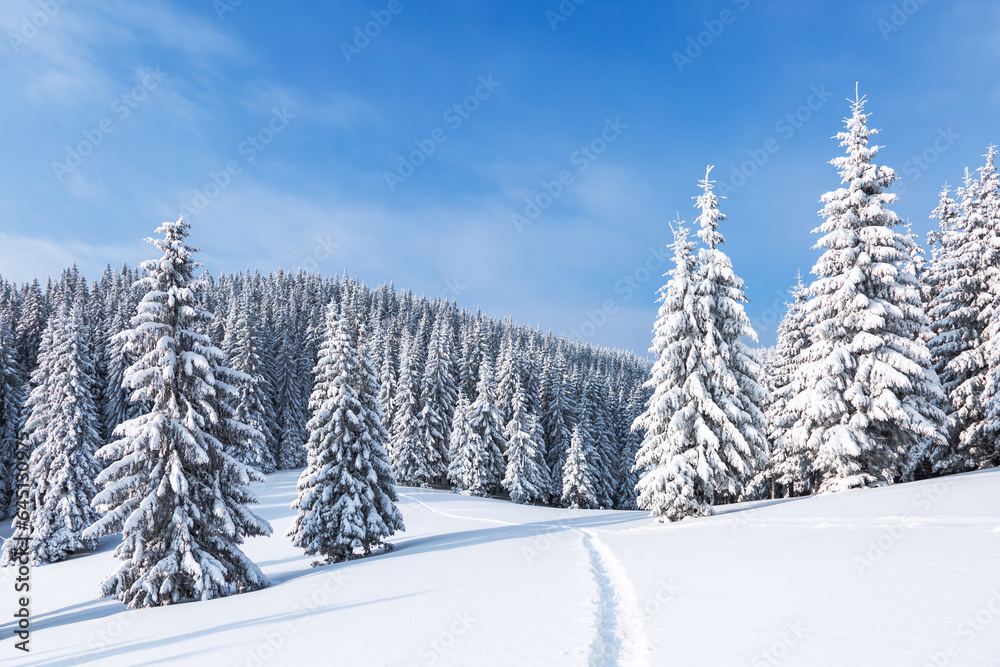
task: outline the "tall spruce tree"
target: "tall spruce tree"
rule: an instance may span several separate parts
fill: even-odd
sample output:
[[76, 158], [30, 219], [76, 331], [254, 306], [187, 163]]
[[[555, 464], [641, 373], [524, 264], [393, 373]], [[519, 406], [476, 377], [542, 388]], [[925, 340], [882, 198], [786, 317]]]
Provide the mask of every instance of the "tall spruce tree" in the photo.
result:
[[0, 518], [5, 518], [13, 513], [15, 497], [16, 463], [21, 411], [23, 407], [22, 378], [13, 341], [13, 335], [5, 315], [0, 313]]
[[704, 394], [696, 368], [699, 363], [701, 338], [696, 277], [697, 261], [694, 255], [695, 244], [688, 240], [688, 229], [680, 222], [673, 230], [673, 268], [668, 273], [671, 277], [659, 293], [659, 306], [651, 350], [655, 358], [649, 379], [643, 384], [653, 391], [644, 411], [633, 423], [632, 429], [643, 434], [642, 443], [637, 453], [634, 469], [640, 476], [636, 487], [638, 508], [648, 510], [661, 521], [711, 514], [714, 492], [706, 441], [710, 433], [700, 409]]
[[566, 379], [566, 368], [565, 361], [560, 353], [556, 358], [549, 373], [543, 382], [545, 389], [545, 397], [542, 420], [546, 450], [546, 459], [553, 483], [552, 494], [558, 498], [562, 492], [562, 473], [567, 453], [571, 444], [572, 428], [572, 398], [569, 394]]
[[442, 482], [447, 477], [449, 445], [449, 432], [455, 404], [457, 400], [456, 371], [452, 350], [450, 325], [446, 318], [440, 317], [435, 322], [429, 344], [427, 361], [423, 370], [421, 394], [422, 408], [421, 422], [425, 428], [423, 437], [427, 446], [434, 450], [431, 468], [431, 481]]
[[212, 313], [197, 307], [204, 284], [192, 274], [199, 265], [192, 256], [198, 250], [185, 244], [191, 226], [182, 218], [159, 226], [163, 239], [148, 239], [164, 256], [142, 264], [148, 275], [140, 281], [145, 292], [126, 338], [136, 359], [126, 372], [125, 383], [148, 409], [115, 429], [119, 439], [103, 447], [97, 454], [111, 464], [95, 480], [105, 488], [94, 498], [95, 509], [108, 512], [82, 534], [88, 540], [122, 532], [122, 541], [114, 555], [122, 564], [101, 583], [102, 596], [115, 597], [131, 608], [165, 605], [199, 599], [204, 600], [265, 587], [269, 584], [260, 570], [239, 548], [245, 537], [271, 534], [270, 525], [246, 508], [256, 500], [247, 485], [264, 478], [232, 457], [226, 439], [239, 429], [231, 410], [236, 391], [226, 380], [233, 375], [224, 365], [223, 354], [203, 332], [212, 325]]
[[427, 414], [423, 412], [420, 403], [420, 391], [419, 356], [414, 352], [418, 342], [415, 338], [407, 337], [403, 347], [397, 393], [397, 408], [390, 445], [390, 455], [394, 477], [400, 485], [428, 487], [435, 480], [441, 465], [440, 454], [428, 439]]
[[503, 432], [504, 427], [498, 410], [493, 402], [495, 389], [493, 383], [492, 364], [489, 358], [484, 357], [479, 364], [479, 377], [476, 400], [470, 405], [467, 418], [470, 427], [477, 437], [473, 442], [477, 447], [476, 457], [477, 469], [473, 486], [475, 495], [490, 495], [497, 491], [505, 474], [506, 462], [503, 452], [507, 448]]
[[365, 556], [378, 546], [392, 549], [384, 539], [405, 528], [396, 504], [397, 496], [386, 449], [387, 439], [381, 418], [373, 369], [365, 359], [364, 343], [348, 313], [338, 316], [336, 303], [331, 303], [328, 309], [325, 334], [314, 373], [315, 381], [310, 401], [311, 418], [309, 422], [308, 464], [298, 481], [298, 496], [291, 507], [298, 511], [288, 533], [296, 546], [304, 549], [307, 554], [324, 556], [326, 562], [338, 562], [357, 557], [359, 548]]
[[893, 229], [902, 221], [889, 207], [897, 197], [884, 191], [898, 178], [892, 169], [872, 162], [880, 147], [870, 145], [864, 98], [855, 97], [845, 130], [837, 135], [847, 154], [833, 160], [845, 186], [822, 196], [824, 221], [816, 231], [823, 234], [816, 246], [824, 251], [812, 272], [818, 277], [811, 287], [807, 323], [812, 337], [793, 380], [799, 393], [787, 403], [792, 423], [779, 446], [795, 451], [808, 448], [814, 452], [813, 468], [820, 481], [819, 492], [833, 492], [908, 478], [927, 445], [943, 442], [944, 416], [935, 404], [943, 394], [921, 334], [928, 324], [921, 303], [921, 287], [904, 266], [911, 258], [908, 239]]
[[464, 392], [460, 392], [453, 418], [449, 441], [450, 457], [448, 478], [456, 492], [472, 495], [489, 495], [489, 491], [481, 491], [479, 481], [483, 470], [480, 459], [479, 436], [472, 429], [469, 419], [470, 404]]
[[272, 402], [275, 406], [277, 431], [274, 435], [274, 447], [273, 456], [277, 468], [281, 470], [299, 468], [306, 464], [306, 450], [304, 445], [306, 437], [305, 426], [307, 420], [301, 387], [304, 382], [302, 337], [298, 321], [297, 302], [293, 299], [279, 325], [279, 339], [275, 373], [274, 398]]
[[704, 392], [699, 409], [716, 440], [706, 439], [707, 457], [713, 470], [712, 477], [716, 500], [735, 501], [742, 495], [745, 485], [759, 467], [766, 464], [770, 449], [764, 431], [767, 425], [762, 411], [769, 399], [760, 381], [761, 363], [743, 339], [758, 340], [742, 305], [747, 302], [743, 281], [733, 273], [730, 258], [720, 249], [725, 241], [718, 227], [726, 218], [719, 210], [717, 197], [712, 190], [709, 167], [701, 184], [703, 192], [696, 200], [700, 211], [698, 235], [704, 245], [700, 250], [697, 288], [700, 325], [704, 340], [701, 346], [702, 363], [697, 367], [700, 389]]
[[511, 419], [504, 428], [507, 444], [505, 455], [507, 463], [502, 485], [509, 492], [512, 502], [524, 504], [533, 504], [541, 502], [548, 498], [552, 484], [547, 465], [544, 459], [541, 428], [534, 413], [530, 411], [523, 386], [519, 377], [515, 377], [514, 381]]
[[98, 430], [100, 423], [92, 393], [94, 365], [86, 329], [76, 306], [64, 302], [48, 321], [37, 358], [39, 365], [32, 374], [33, 389], [26, 403], [30, 413], [25, 426], [26, 445], [33, 449], [29, 461], [30, 488], [27, 500], [28, 522], [14, 519], [14, 535], [5, 542], [0, 564], [9, 565], [17, 562], [20, 550], [27, 551], [32, 564], [44, 564], [64, 560], [76, 551], [93, 548], [97, 541], [83, 532], [99, 518], [90, 504], [97, 492], [93, 481], [101, 469], [94, 455], [102, 444]]
[[267, 415], [269, 408], [267, 380], [265, 376], [261, 356], [263, 349], [256, 310], [245, 293], [234, 313], [232, 324], [227, 333], [230, 340], [228, 355], [232, 369], [243, 374], [237, 385], [238, 394], [235, 415], [236, 421], [251, 428], [241, 431], [235, 439], [235, 449], [230, 453], [238, 460], [264, 474], [273, 473], [276, 467], [272, 452], [273, 435]]
[[[770, 462], [761, 481], [762, 486], [769, 485], [770, 496], [805, 495], [814, 490], [815, 482], [813, 474], [814, 451], [800, 442], [781, 440], [791, 423], [791, 418], [788, 411], [788, 401], [798, 393], [794, 383], [797, 369], [802, 360], [802, 353], [809, 345], [810, 340], [806, 320], [809, 291], [799, 274], [795, 287], [791, 291], [793, 300], [787, 304], [787, 310], [779, 325], [772, 379], [773, 385], [772, 399], [767, 411], [768, 436], [774, 444]], [[803, 445], [795, 449], [791, 448], [797, 445]]]

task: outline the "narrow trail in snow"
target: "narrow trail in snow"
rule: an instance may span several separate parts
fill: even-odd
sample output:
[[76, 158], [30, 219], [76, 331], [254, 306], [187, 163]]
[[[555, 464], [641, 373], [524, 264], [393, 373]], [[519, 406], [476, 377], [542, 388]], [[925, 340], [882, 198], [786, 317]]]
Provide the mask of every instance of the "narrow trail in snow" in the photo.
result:
[[644, 630], [642, 614], [632, 586], [619, 560], [593, 530], [577, 529], [583, 536], [583, 544], [590, 557], [592, 573], [597, 584], [599, 595], [597, 612], [595, 621], [597, 633], [592, 643], [589, 661], [590, 667], [622, 666], [637, 667], [648, 665], [648, 643]]
[[[588, 661], [589, 667], [643, 667], [648, 665], [648, 642], [645, 634], [642, 614], [632, 585], [623, 566], [611, 550], [599, 537], [595, 531], [585, 528], [578, 528], [570, 524], [554, 522], [550, 524], [540, 524], [556, 530], [574, 530], [582, 535], [582, 542], [590, 561], [590, 569], [598, 590], [597, 610], [595, 624], [597, 633], [592, 642]], [[452, 518], [473, 520], [508, 526], [517, 526], [525, 524], [445, 512], [426, 504], [413, 494], [398, 493], [399, 497], [413, 502], [433, 513]]]

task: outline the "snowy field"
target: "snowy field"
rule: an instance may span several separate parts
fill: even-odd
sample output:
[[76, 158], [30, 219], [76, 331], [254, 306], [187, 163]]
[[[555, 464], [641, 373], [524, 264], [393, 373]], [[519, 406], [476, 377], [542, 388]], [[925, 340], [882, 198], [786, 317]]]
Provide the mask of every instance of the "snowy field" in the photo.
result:
[[[298, 471], [273, 474], [260, 489], [260, 513], [274, 525], [274, 537], [250, 539], [245, 549], [274, 583], [268, 590], [212, 601], [127, 612], [117, 601], [95, 601], [97, 584], [110, 570], [114, 540], [104, 540], [98, 553], [34, 569], [32, 654], [15, 660], [10, 638], [3, 641], [0, 663], [25, 665], [541, 665], [1000, 665], [1000, 471], [988, 471], [891, 487], [810, 498], [722, 508], [722, 515], [661, 526], [639, 512], [559, 510], [404, 487], [400, 504], [408, 530], [395, 538], [396, 551], [340, 565], [316, 568], [283, 536], [294, 516], [289, 508]], [[12, 570], [0, 572], [4, 620], [12, 614]], [[10, 637], [11, 623], [2, 625], [3, 637]]]

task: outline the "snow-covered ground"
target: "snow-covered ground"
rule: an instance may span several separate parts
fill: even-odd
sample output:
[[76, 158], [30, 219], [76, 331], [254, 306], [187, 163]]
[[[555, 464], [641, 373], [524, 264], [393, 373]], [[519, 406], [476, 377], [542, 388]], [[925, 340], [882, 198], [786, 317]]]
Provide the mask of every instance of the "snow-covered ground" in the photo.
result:
[[[274, 582], [270, 589], [225, 599], [129, 612], [116, 602], [95, 600], [98, 581], [110, 570], [113, 540], [104, 540], [98, 553], [33, 569], [31, 655], [18, 659], [10, 640], [11, 622], [3, 622], [0, 663], [32, 665], [454, 665], [1000, 665], [1000, 470], [948, 478], [813, 498], [726, 507], [715, 517], [660, 525], [638, 512], [569, 511], [459, 496], [439, 491], [400, 489], [407, 532], [395, 537], [396, 551], [348, 563], [316, 568], [286, 539], [297, 472], [276, 473], [260, 490], [260, 513], [274, 525], [274, 537], [249, 540], [245, 550]], [[10, 620], [13, 609], [13, 570], [0, 571], [1, 618]]]

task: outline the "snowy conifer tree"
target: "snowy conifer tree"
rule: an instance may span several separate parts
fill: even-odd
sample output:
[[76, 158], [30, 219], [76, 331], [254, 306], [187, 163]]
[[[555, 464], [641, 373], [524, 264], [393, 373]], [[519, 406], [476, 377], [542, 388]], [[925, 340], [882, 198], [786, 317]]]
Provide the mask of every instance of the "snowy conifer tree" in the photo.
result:
[[594, 478], [594, 473], [592, 463], [597, 454], [593, 447], [587, 446], [578, 424], [572, 431], [571, 443], [563, 469], [562, 483], [563, 489], [561, 499], [564, 506], [571, 509], [595, 509], [599, 507], [597, 482]]
[[131, 362], [127, 353], [125, 337], [121, 335], [126, 329], [126, 317], [118, 309], [112, 320], [108, 331], [109, 337], [106, 343], [106, 352], [108, 359], [106, 375], [106, 383], [103, 390], [102, 430], [105, 442], [113, 440], [114, 429], [120, 424], [137, 415], [138, 411], [131, 403], [129, 399], [130, 392], [124, 384], [125, 373]]
[[94, 480], [101, 468], [93, 455], [102, 444], [98, 430], [100, 423], [92, 393], [94, 365], [82, 318], [74, 305], [63, 304], [48, 322], [37, 358], [39, 365], [32, 374], [33, 389], [25, 405], [31, 412], [26, 422], [24, 436], [32, 450], [29, 462], [30, 485], [28, 501], [29, 524], [14, 519], [15, 533], [4, 545], [2, 565], [10, 565], [17, 561], [17, 550], [26, 547], [32, 564], [42, 564], [64, 560], [76, 551], [93, 548], [97, 540], [82, 533], [99, 518], [90, 505], [97, 492]]
[[379, 375], [380, 385], [378, 397], [384, 418], [384, 427], [391, 433], [395, 409], [395, 398], [397, 383], [397, 374], [394, 362], [394, 354], [389, 343], [386, 343], [386, 349], [383, 357]]
[[477, 482], [480, 469], [479, 450], [479, 436], [473, 431], [468, 419], [470, 404], [463, 391], [459, 397], [453, 417], [449, 442], [450, 458], [448, 477], [455, 491], [472, 495], [477, 488]]
[[573, 411], [572, 398], [569, 393], [565, 377], [566, 371], [565, 361], [560, 354], [552, 367], [550, 375], [546, 379], [546, 400], [545, 411], [542, 417], [545, 441], [547, 449], [546, 456], [553, 482], [552, 495], [560, 498], [562, 491], [562, 473], [567, 453], [570, 446], [572, 433], [571, 418]]
[[542, 432], [535, 415], [528, 410], [525, 394], [520, 378], [515, 377], [512, 405], [513, 416], [506, 426], [505, 433], [507, 444], [505, 455], [507, 463], [502, 485], [508, 491], [513, 502], [525, 504], [542, 502], [548, 497], [552, 484], [542, 450]]
[[670, 281], [661, 292], [661, 306], [654, 333], [652, 352], [657, 357], [647, 386], [655, 391], [646, 410], [635, 423], [647, 434], [637, 457], [637, 468], [645, 473], [639, 482], [638, 505], [660, 519], [676, 519], [710, 513], [710, 504], [738, 500], [757, 468], [765, 464], [768, 451], [762, 409], [768, 396], [759, 381], [760, 363], [742, 339], [757, 339], [744, 310], [743, 282], [733, 273], [729, 257], [719, 248], [725, 241], [717, 227], [725, 218], [719, 210], [708, 167], [696, 205], [700, 210], [698, 235], [704, 243], [696, 270], [685, 231], [675, 237], [675, 268]]
[[16, 473], [15, 469], [21, 413], [24, 401], [22, 391], [22, 379], [13, 342], [13, 335], [6, 318], [0, 313], [0, 519], [14, 513], [7, 508], [13, 508]]
[[680, 222], [674, 230], [674, 267], [669, 273], [670, 279], [660, 291], [660, 304], [651, 351], [655, 356], [650, 378], [644, 384], [653, 391], [645, 410], [634, 422], [633, 429], [645, 434], [636, 458], [635, 471], [641, 475], [636, 488], [638, 508], [650, 510], [658, 519], [680, 520], [686, 517], [711, 514], [714, 496], [705, 441], [709, 432], [699, 409], [702, 390], [694, 370], [699, 361], [701, 340], [696, 276], [697, 263], [692, 251], [696, 245], [688, 240], [688, 231]]
[[[958, 457], [966, 455], [967, 459], [975, 459], [976, 468], [1000, 467], [1000, 179], [995, 166], [997, 146], [990, 146], [986, 155], [986, 164], [980, 170], [980, 189], [978, 205], [978, 213], [986, 230], [985, 238], [988, 252], [984, 259], [985, 282], [989, 286], [988, 303], [979, 314], [984, 323], [984, 343], [979, 352], [986, 358], [986, 415], [984, 431], [987, 435], [982, 436], [981, 450], [973, 457], [967, 443], [975, 442], [976, 436], [971, 434], [960, 434]], [[957, 391], [960, 401], [962, 398], [962, 386]]]
[[804, 495], [813, 490], [813, 473], [814, 451], [807, 446], [792, 450], [793, 442], [780, 440], [791, 423], [787, 408], [788, 400], [798, 393], [794, 381], [802, 353], [809, 345], [809, 334], [806, 323], [806, 306], [810, 293], [798, 275], [796, 285], [791, 292], [793, 299], [779, 325], [775, 361], [772, 378], [773, 386], [772, 400], [767, 410], [768, 434], [774, 445], [766, 475], [776, 495], [778, 487], [787, 495]]
[[276, 468], [270, 444], [273, 439], [267, 414], [269, 408], [266, 382], [261, 357], [262, 345], [255, 311], [245, 294], [238, 307], [233, 309], [237, 314], [233, 319], [233, 323], [227, 332], [230, 342], [229, 359], [233, 370], [244, 375], [237, 383], [238, 393], [235, 415], [237, 421], [251, 428], [240, 433], [234, 438], [236, 447], [231, 453], [237, 460], [265, 474], [273, 472]]
[[718, 210], [718, 199], [712, 191], [709, 167], [701, 184], [704, 192], [698, 197], [697, 206], [701, 209], [699, 237], [705, 245], [699, 252], [698, 285], [697, 289], [700, 324], [704, 339], [700, 348], [702, 362], [697, 368], [699, 389], [704, 392], [699, 409], [718, 442], [708, 438], [705, 442], [716, 499], [737, 500], [756, 469], [766, 464], [770, 449], [764, 433], [766, 422], [762, 411], [769, 399], [760, 381], [760, 363], [753, 351], [744, 343], [744, 338], [758, 340], [742, 305], [746, 302], [743, 281], [733, 273], [730, 258], [719, 248], [725, 241], [717, 227], [727, 218]]
[[438, 318], [435, 322], [429, 345], [428, 355], [422, 378], [421, 400], [423, 404], [421, 419], [424, 429], [423, 438], [427, 446], [435, 450], [431, 471], [432, 481], [439, 482], [446, 478], [448, 468], [449, 432], [454, 408], [457, 398], [457, 389], [455, 379], [456, 370], [452, 352], [451, 329], [445, 318]]
[[480, 363], [476, 399], [468, 409], [468, 420], [470, 427], [477, 437], [473, 442], [477, 447], [477, 468], [472, 486], [474, 495], [491, 495], [499, 488], [505, 473], [506, 463], [503, 452], [506, 448], [506, 443], [503, 433], [503, 425], [498, 411], [494, 404], [494, 388], [492, 378], [492, 364], [489, 358], [484, 357]]
[[301, 368], [303, 364], [301, 352], [301, 335], [298, 329], [296, 305], [293, 299], [289, 315], [281, 325], [280, 339], [276, 363], [276, 372], [273, 403], [277, 414], [277, 431], [274, 435], [275, 449], [273, 456], [277, 468], [281, 470], [299, 468], [306, 464], [306, 450], [304, 445], [306, 437], [304, 426], [307, 420], [301, 400]]
[[315, 371], [315, 385], [310, 399], [311, 419], [309, 423], [308, 464], [298, 481], [298, 497], [291, 507], [298, 511], [288, 534], [296, 545], [308, 554], [325, 556], [326, 562], [339, 562], [356, 557], [357, 548], [367, 555], [377, 546], [392, 547], [383, 540], [404, 528], [402, 517], [395, 504], [397, 497], [386, 449], [386, 433], [381, 421], [373, 370], [362, 358], [366, 353], [349, 315], [338, 316], [336, 304], [331, 303], [328, 309], [326, 332]]
[[105, 488], [94, 498], [94, 508], [108, 513], [82, 534], [88, 540], [122, 532], [122, 541], [114, 555], [122, 563], [101, 585], [102, 596], [113, 596], [133, 608], [209, 599], [262, 588], [269, 584], [259, 569], [238, 547], [246, 536], [270, 535], [271, 526], [246, 508], [255, 501], [247, 484], [264, 479], [228, 454], [226, 436], [239, 429], [230, 406], [236, 390], [222, 379], [233, 375], [223, 364], [223, 355], [201, 331], [211, 326], [212, 313], [196, 308], [204, 284], [192, 275], [198, 264], [191, 255], [198, 250], [185, 244], [190, 225], [182, 218], [157, 229], [165, 238], [148, 240], [164, 253], [162, 258], [142, 264], [149, 274], [140, 281], [146, 291], [126, 337], [136, 360], [129, 368], [124, 381], [133, 391], [132, 399], [148, 406], [146, 411], [115, 429], [119, 439], [99, 449], [98, 456], [111, 463], [95, 480]]
[[625, 510], [638, 510], [636, 488], [640, 478], [635, 468], [636, 458], [644, 437], [637, 431], [630, 427], [643, 412], [643, 394], [641, 386], [636, 386], [630, 395], [628, 403], [623, 407], [626, 420], [627, 431], [621, 441], [622, 449], [620, 455], [616, 507]]
[[396, 411], [389, 449], [393, 473], [398, 484], [406, 486], [429, 486], [435, 479], [441, 463], [438, 452], [428, 440], [427, 414], [423, 413], [419, 400], [419, 374], [415, 365], [420, 361], [414, 353], [415, 340], [408, 337], [404, 342], [396, 400]]
[[815, 452], [814, 470], [820, 479], [819, 492], [832, 492], [906, 478], [928, 445], [943, 442], [944, 416], [934, 403], [943, 395], [936, 375], [930, 367], [930, 356], [920, 334], [928, 324], [921, 304], [921, 286], [903, 267], [912, 260], [906, 237], [892, 229], [902, 221], [889, 207], [897, 197], [884, 191], [898, 178], [891, 169], [872, 162], [880, 147], [870, 145], [863, 97], [852, 103], [852, 116], [845, 121], [846, 130], [837, 134], [847, 154], [832, 161], [839, 169], [844, 186], [823, 196], [825, 222], [816, 230], [824, 234], [816, 246], [824, 251], [812, 272], [818, 276], [810, 289], [812, 296], [807, 306], [812, 343], [803, 352], [794, 382], [799, 393], [787, 403], [793, 422], [779, 446], [793, 452], [808, 448]]

